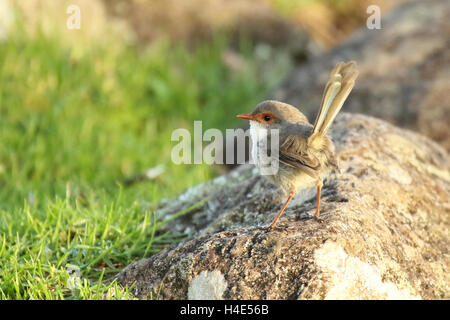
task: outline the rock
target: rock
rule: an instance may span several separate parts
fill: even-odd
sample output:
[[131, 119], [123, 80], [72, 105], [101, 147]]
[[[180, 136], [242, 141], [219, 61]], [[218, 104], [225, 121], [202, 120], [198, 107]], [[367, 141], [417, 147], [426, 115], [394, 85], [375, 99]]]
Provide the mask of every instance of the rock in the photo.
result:
[[450, 62], [450, 1], [444, 0], [418, 1], [408, 2], [386, 15], [382, 14], [381, 30], [363, 28], [352, 35], [349, 40], [328, 53], [320, 56], [292, 72], [270, 98], [286, 102], [298, 107], [307, 115], [310, 121], [314, 120], [321, 98], [323, 88], [329, 73], [337, 61], [357, 60], [360, 73], [356, 85], [344, 107], [344, 111], [368, 114], [387, 120], [399, 126], [417, 130], [434, 139], [450, 150], [450, 70], [448, 66]]
[[410, 131], [397, 128], [381, 120], [361, 115], [343, 113], [338, 116], [331, 132], [336, 148], [340, 171], [331, 175], [324, 183], [321, 211], [322, 224], [312, 218], [315, 210], [315, 193], [308, 190], [295, 196], [278, 223], [279, 228], [268, 233], [260, 228], [269, 224], [283, 204], [277, 189], [260, 176], [251, 165], [243, 165], [224, 176], [190, 189], [160, 209], [159, 214], [169, 217], [182, 209], [191, 208], [185, 215], [172, 221], [170, 229], [188, 234], [188, 239], [151, 257], [137, 262], [125, 268], [116, 278], [124, 285], [136, 284], [133, 291], [137, 297], [144, 298], [150, 295], [162, 299], [362, 299], [450, 299], [448, 266], [450, 194], [450, 157], [442, 147], [426, 138]]

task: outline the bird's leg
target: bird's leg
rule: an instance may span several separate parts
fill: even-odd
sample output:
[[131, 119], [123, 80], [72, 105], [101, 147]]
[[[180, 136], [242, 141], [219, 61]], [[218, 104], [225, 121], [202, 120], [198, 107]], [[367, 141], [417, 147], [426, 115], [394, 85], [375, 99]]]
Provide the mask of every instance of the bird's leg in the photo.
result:
[[274, 227], [277, 221], [280, 217], [293, 197], [295, 194], [296, 193], [291, 193], [288, 198], [284, 205], [281, 209], [280, 211], [269, 227], [268, 230], [272, 230]]
[[317, 219], [319, 218], [320, 208], [320, 199], [321, 195], [322, 181], [320, 181], [317, 186], [317, 203], [316, 207], [315, 218]]

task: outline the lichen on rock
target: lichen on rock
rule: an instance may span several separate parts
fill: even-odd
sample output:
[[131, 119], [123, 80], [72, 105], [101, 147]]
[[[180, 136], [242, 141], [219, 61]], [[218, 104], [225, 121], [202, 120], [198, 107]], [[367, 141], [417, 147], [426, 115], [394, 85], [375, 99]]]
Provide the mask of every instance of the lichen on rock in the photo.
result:
[[191, 284], [188, 289], [188, 299], [193, 300], [217, 300], [222, 298], [223, 293], [227, 287], [227, 283], [224, 277], [220, 271], [215, 270], [213, 271], [203, 271], [192, 280]]

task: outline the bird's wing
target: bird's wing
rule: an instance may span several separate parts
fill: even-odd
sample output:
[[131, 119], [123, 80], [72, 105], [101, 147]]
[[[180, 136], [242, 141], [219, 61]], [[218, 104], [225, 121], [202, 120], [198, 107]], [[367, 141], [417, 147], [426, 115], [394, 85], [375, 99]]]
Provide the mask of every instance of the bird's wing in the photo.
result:
[[289, 166], [299, 168], [312, 177], [316, 178], [320, 168], [320, 163], [318, 159], [314, 155], [307, 151], [308, 150], [307, 141], [299, 137], [291, 135], [293, 136], [288, 136], [282, 144], [279, 149], [279, 161]]

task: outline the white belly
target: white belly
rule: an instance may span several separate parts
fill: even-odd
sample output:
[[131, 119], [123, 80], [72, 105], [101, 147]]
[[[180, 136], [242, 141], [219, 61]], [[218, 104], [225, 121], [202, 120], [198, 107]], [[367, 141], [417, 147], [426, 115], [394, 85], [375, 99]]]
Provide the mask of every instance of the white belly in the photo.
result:
[[261, 160], [262, 160], [265, 155], [267, 158], [267, 145], [268, 141], [267, 140], [268, 130], [266, 127], [255, 121], [250, 121], [250, 134], [252, 147], [251, 150], [251, 162], [260, 168], [263, 164]]
[[[269, 129], [265, 126], [255, 121], [250, 121], [250, 135], [252, 143], [251, 156], [250, 163], [254, 164], [258, 167], [261, 174], [266, 176], [277, 175], [279, 170], [278, 149], [278, 131], [272, 129], [269, 133]], [[268, 135], [270, 132], [270, 140]]]

